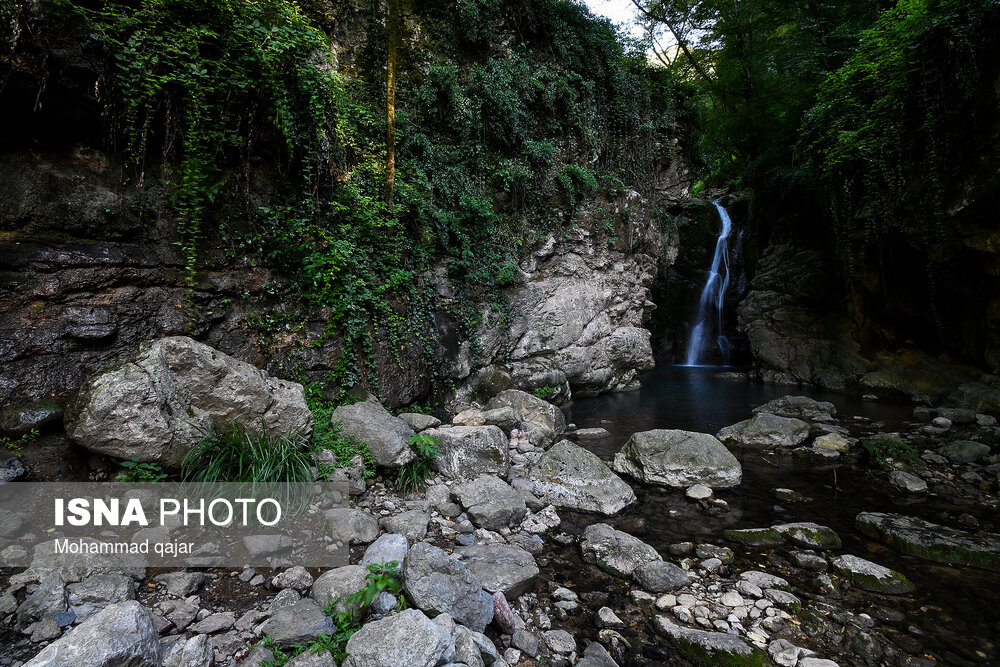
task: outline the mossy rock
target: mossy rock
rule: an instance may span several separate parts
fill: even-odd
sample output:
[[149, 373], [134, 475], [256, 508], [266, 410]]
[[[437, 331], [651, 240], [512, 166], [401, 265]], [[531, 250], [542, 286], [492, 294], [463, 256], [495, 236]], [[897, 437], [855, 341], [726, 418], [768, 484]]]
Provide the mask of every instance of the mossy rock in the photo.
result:
[[914, 518], [895, 514], [862, 512], [856, 518], [856, 526], [859, 531], [903, 553], [934, 561], [972, 566], [1000, 572], [1000, 535], [991, 533], [968, 533]]
[[673, 623], [664, 615], [655, 617], [654, 624], [658, 633], [670, 640], [677, 650], [691, 660], [694, 664], [709, 667], [773, 667], [773, 663], [766, 654], [736, 636], [724, 633], [706, 631], [679, 626]]
[[777, 531], [772, 528], [752, 528], [748, 529], [728, 529], [724, 531], [725, 537], [729, 539], [746, 545], [758, 547], [763, 546], [773, 546], [785, 543], [785, 541], [782, 535]]
[[879, 593], [896, 594], [905, 594], [915, 590], [914, 584], [904, 575], [896, 571], [859, 557], [847, 554], [833, 559], [831, 565], [836, 573], [848, 580], [854, 585], [865, 590]]
[[837, 533], [828, 527], [809, 522], [795, 522], [797, 523], [778, 524], [771, 527], [790, 542], [798, 546], [806, 548], [827, 550], [840, 548], [843, 542]]

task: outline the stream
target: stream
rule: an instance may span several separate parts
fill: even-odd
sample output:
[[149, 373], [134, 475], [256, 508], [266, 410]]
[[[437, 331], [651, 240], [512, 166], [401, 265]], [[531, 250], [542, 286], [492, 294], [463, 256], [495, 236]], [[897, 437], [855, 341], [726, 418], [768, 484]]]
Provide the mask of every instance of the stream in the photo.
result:
[[[744, 468], [742, 485], [715, 493], [729, 504], [728, 511], [709, 513], [675, 491], [632, 483], [640, 500], [612, 523], [644, 526], [642, 538], [666, 555], [668, 545], [682, 541], [709, 542], [728, 546], [751, 561], [768, 562], [762, 548], [747, 548], [729, 542], [722, 534], [727, 528], [749, 528], [796, 521], [811, 521], [829, 526], [839, 533], [844, 543], [839, 553], [855, 553], [902, 572], [916, 584], [917, 592], [907, 597], [864, 595], [854, 602], [853, 612], [866, 611], [856, 605], [893, 607], [906, 614], [906, 621], [896, 625], [901, 632], [919, 640], [924, 650], [951, 664], [998, 664], [996, 640], [1000, 621], [1000, 587], [995, 586], [995, 572], [944, 565], [896, 553], [862, 535], [854, 527], [855, 516], [862, 511], [889, 511], [950, 525], [948, 519], [967, 512], [984, 524], [1000, 525], [997, 509], [957, 505], [933, 494], [917, 499], [904, 497], [854, 459], [827, 461], [746, 450], [733, 450]], [[567, 419], [579, 428], [602, 427], [609, 431], [608, 437], [579, 443], [608, 462], [633, 433], [662, 427], [714, 433], [724, 426], [749, 418], [753, 407], [780, 396], [802, 393], [837, 405], [839, 423], [847, 425], [854, 437], [896, 430], [911, 419], [912, 404], [866, 401], [854, 396], [719, 377], [720, 372], [733, 369], [714, 367], [660, 366], [643, 377], [641, 391], [579, 399], [567, 411]], [[574, 533], [601, 519], [581, 514], [569, 515], [562, 529]], [[772, 489], [790, 488], [810, 498], [811, 502], [785, 503], [776, 501]]]

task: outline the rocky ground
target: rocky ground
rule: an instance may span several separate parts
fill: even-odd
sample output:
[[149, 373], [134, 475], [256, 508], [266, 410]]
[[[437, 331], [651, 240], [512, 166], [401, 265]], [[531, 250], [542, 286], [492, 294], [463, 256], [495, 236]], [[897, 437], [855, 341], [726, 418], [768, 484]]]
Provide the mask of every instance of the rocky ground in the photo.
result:
[[[335, 472], [351, 485], [352, 509], [336, 510], [337, 532], [352, 544], [351, 564], [328, 570], [308, 570], [281, 556], [271, 569], [110, 572], [95, 568], [4, 570], [0, 606], [3, 665], [265, 665], [283, 662], [271, 649], [311, 643], [336, 629], [327, 605], [344, 612], [349, 596], [366, 587], [366, 565], [395, 562], [402, 591], [384, 590], [359, 609], [366, 623], [346, 644], [350, 665], [548, 665], [703, 664], [796, 666], [986, 664], [997, 648], [988, 639], [940, 650], [903, 613], [917, 601], [910, 578], [881, 564], [877, 553], [850, 553], [841, 537], [817, 516], [814, 521], [735, 526], [719, 539], [652, 546], [635, 520], [615, 518], [650, 488], [659, 488], [697, 517], [728, 513], [727, 491], [742, 483], [743, 469], [731, 450], [856, 464], [870, 458], [876, 480], [911, 498], [940, 497], [968, 511], [942, 514], [939, 524], [903, 513], [865, 512], [857, 516], [856, 530], [897, 551], [933, 561], [1000, 571], [1000, 538], [983, 519], [996, 504], [1000, 456], [990, 453], [1000, 433], [994, 418], [964, 410], [917, 408], [905, 432], [874, 435], [881, 426], [838, 416], [832, 405], [801, 397], [782, 398], [757, 408], [752, 417], [712, 435], [665, 429], [636, 433], [608, 463], [589, 451], [586, 444], [607, 434], [566, 423], [561, 409], [525, 392], [507, 389], [483, 404], [455, 405], [450, 425], [423, 414], [392, 415], [372, 398], [335, 411], [345, 430], [368, 442], [383, 474], [366, 482], [358, 469]], [[407, 461], [406, 436], [415, 432], [435, 437], [442, 452], [427, 490], [403, 496], [395, 490], [391, 469]], [[0, 547], [17, 550], [13, 540], [27, 528], [9, 511], [0, 522]], [[287, 663], [295, 666], [335, 664], [335, 655], [308, 651]], [[776, 488], [777, 503], [805, 501], [796, 491]]]

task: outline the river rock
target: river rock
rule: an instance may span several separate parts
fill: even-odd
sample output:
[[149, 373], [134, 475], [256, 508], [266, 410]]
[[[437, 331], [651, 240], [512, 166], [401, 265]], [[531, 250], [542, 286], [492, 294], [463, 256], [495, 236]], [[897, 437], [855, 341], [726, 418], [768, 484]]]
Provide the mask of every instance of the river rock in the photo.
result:
[[899, 470], [895, 470], [890, 473], [889, 478], [890, 483], [895, 487], [907, 493], [918, 494], [922, 494], [927, 492], [928, 486], [926, 481], [914, 475], [904, 471]]
[[414, 460], [415, 455], [409, 444], [409, 438], [415, 433], [404, 420], [391, 415], [373, 395], [366, 393], [354, 397], [363, 399], [349, 405], [343, 405], [336, 408], [331, 415], [331, 423], [340, 425], [340, 433], [367, 444], [373, 458], [379, 466], [395, 468]]
[[433, 667], [439, 663], [452, 646], [450, 633], [446, 629], [430, 620], [424, 613], [417, 609], [408, 609], [396, 614], [366, 624], [348, 640], [346, 650], [350, 657], [344, 664], [354, 667]]
[[395, 533], [404, 535], [410, 543], [416, 543], [426, 537], [429, 518], [428, 512], [423, 509], [412, 509], [393, 516], [381, 518], [380, 525], [389, 533]]
[[855, 524], [859, 531], [892, 547], [901, 552], [936, 561], [960, 564], [967, 564], [986, 569], [1000, 571], [1000, 534], [988, 533], [973, 534], [928, 522], [920, 519], [896, 514], [863, 512], [856, 517]]
[[341, 541], [346, 544], [366, 544], [375, 540], [379, 534], [379, 523], [377, 519], [365, 510], [343, 507], [336, 507], [325, 512], [324, 516], [328, 529], [328, 534], [336, 541]]
[[382, 535], [367, 548], [361, 560], [361, 565], [365, 567], [387, 563], [396, 562], [400, 567], [408, 549], [408, 540], [404, 534], [387, 533]]
[[690, 584], [690, 579], [687, 573], [681, 568], [674, 564], [660, 560], [653, 560], [637, 566], [632, 574], [637, 584], [647, 591], [654, 593], [667, 593]]
[[728, 488], [739, 484], [742, 478], [742, 468], [735, 456], [713, 435], [679, 430], [658, 429], [634, 434], [614, 458], [614, 468], [617, 472], [629, 475], [646, 483], [682, 488], [697, 484], [718, 488]]
[[277, 575], [272, 580], [272, 587], [279, 590], [292, 589], [301, 592], [307, 591], [314, 583], [312, 575], [302, 566], [294, 566], [283, 571]]
[[838, 534], [828, 527], [809, 522], [798, 522], [794, 523], [772, 525], [772, 529], [779, 533], [788, 541], [800, 547], [819, 549], [839, 549], [841, 545], [841, 540]]
[[493, 597], [484, 591], [481, 583], [468, 567], [457, 558], [447, 554], [441, 549], [425, 543], [419, 543], [411, 548], [405, 557], [402, 570], [405, 590], [414, 606], [433, 615], [447, 613], [458, 622], [478, 632], [482, 632], [492, 619], [494, 606]]
[[833, 570], [859, 588], [874, 592], [892, 594], [902, 594], [912, 592], [916, 588], [905, 576], [900, 573], [862, 558], [849, 554], [845, 554], [833, 559], [831, 563]]
[[756, 448], [789, 448], [797, 446], [809, 437], [810, 428], [807, 423], [798, 419], [783, 417], [761, 412], [756, 414], [752, 418], [724, 428], [717, 435], [718, 439], [727, 445]]
[[365, 588], [367, 584], [367, 568], [360, 565], [347, 565], [342, 567], [329, 570], [318, 577], [312, 586], [311, 597], [320, 607], [324, 608], [330, 604], [334, 604], [336, 612], [340, 613], [360, 608], [358, 603], [347, 603], [348, 598], [357, 592]]
[[484, 590], [491, 594], [501, 590], [507, 599], [514, 599], [531, 590], [539, 573], [539, 569], [533, 556], [529, 553], [515, 546], [498, 544], [458, 547], [454, 551], [481, 583]]
[[831, 451], [843, 453], [849, 452], [851, 448], [851, 442], [838, 433], [828, 433], [815, 439], [814, 443], [814, 447]]
[[630, 577], [637, 568], [646, 563], [663, 559], [652, 546], [629, 534], [615, 529], [607, 524], [599, 523], [590, 525], [585, 529], [581, 546], [583, 560], [588, 563], [596, 564], [602, 569], [619, 577]]
[[769, 660], [765, 654], [758, 649], [749, 645], [736, 635], [692, 629], [676, 625], [663, 615], [659, 615], [654, 618], [654, 625], [658, 633], [672, 642], [680, 653], [693, 660], [695, 664], [708, 666], [715, 665], [733, 665], [762, 666], [768, 664]]
[[288, 606], [283, 607], [274, 612], [261, 628], [261, 633], [269, 636], [279, 644], [290, 646], [295, 644], [310, 642], [322, 634], [332, 634], [335, 628], [332, 618], [323, 613], [322, 609], [312, 599], [302, 599]]
[[487, 403], [487, 411], [507, 407], [511, 408], [517, 421], [534, 425], [548, 430], [547, 437], [550, 442], [564, 433], [566, 429], [565, 417], [558, 407], [526, 392], [515, 389], [511, 389], [500, 392]]
[[79, 620], [84, 620], [111, 604], [124, 602], [135, 598], [137, 589], [136, 583], [132, 578], [119, 574], [96, 574], [79, 583], [71, 584], [67, 587], [67, 602]]
[[398, 418], [405, 422], [413, 431], [420, 432], [431, 428], [435, 428], [441, 425], [441, 420], [432, 416], [419, 413], [399, 413]]
[[17, 607], [16, 614], [17, 624], [22, 627], [26, 626], [34, 621], [49, 618], [67, 610], [67, 599], [65, 583], [58, 569], [47, 572], [42, 578], [38, 587]]
[[100, 372], [86, 380], [67, 408], [65, 418], [66, 432], [72, 439], [92, 451], [122, 459], [178, 465], [188, 451], [215, 425], [237, 420], [249, 430], [276, 436], [295, 434], [307, 436], [311, 433], [313, 417], [306, 403], [303, 385], [274, 378], [248, 364], [186, 337], [175, 336], [141, 344], [137, 355]]
[[46, 648], [26, 663], [24, 667], [65, 667], [69, 665], [84, 667], [161, 667], [161, 649], [151, 613], [135, 600], [110, 605], [87, 620]]
[[14, 406], [8, 405], [0, 408], [0, 435], [16, 438], [29, 433], [33, 430], [40, 430], [50, 425], [61, 421], [64, 413], [63, 407], [53, 399], [47, 399], [22, 405]]
[[609, 515], [613, 515], [635, 502], [636, 497], [631, 487], [617, 476], [594, 454], [564, 439], [544, 453], [528, 472], [527, 490], [540, 498], [543, 502], [572, 509]]
[[724, 535], [730, 539], [751, 546], [772, 546], [781, 544], [785, 541], [783, 536], [777, 531], [772, 528], [751, 528], [747, 529], [728, 529], [724, 531]]
[[164, 667], [211, 667], [215, 664], [212, 640], [208, 635], [197, 635], [187, 640], [181, 640], [175, 645], [172, 653], [164, 658]]
[[836, 407], [831, 402], [821, 402], [806, 396], [795, 396], [789, 395], [774, 399], [753, 409], [753, 413], [767, 413], [784, 417], [815, 421], [828, 421], [837, 415]]
[[946, 457], [954, 463], [967, 463], [974, 462], [990, 453], [990, 446], [983, 443], [964, 440], [958, 440], [945, 445], [938, 450], [939, 454]]
[[463, 426], [429, 429], [421, 433], [437, 440], [441, 456], [434, 458], [432, 464], [437, 470], [454, 479], [470, 480], [489, 473], [505, 478], [510, 468], [510, 458], [507, 439], [503, 432], [496, 426], [489, 426]]
[[488, 530], [497, 531], [510, 526], [517, 526], [527, 514], [527, 508], [523, 496], [506, 483], [493, 475], [484, 475], [470, 482], [458, 485], [454, 490], [454, 495], [468, 514], [471, 521], [477, 526]]

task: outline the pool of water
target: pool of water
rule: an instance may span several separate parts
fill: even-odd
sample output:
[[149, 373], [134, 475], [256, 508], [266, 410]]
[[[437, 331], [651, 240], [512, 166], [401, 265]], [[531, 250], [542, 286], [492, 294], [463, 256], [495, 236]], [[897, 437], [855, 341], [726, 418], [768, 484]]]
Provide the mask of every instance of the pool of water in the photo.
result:
[[[999, 665], [996, 642], [1000, 619], [1000, 590], [993, 572], [937, 564], [897, 553], [871, 541], [854, 529], [854, 519], [861, 510], [895, 512], [942, 523], [964, 512], [1000, 526], [997, 508], [961, 506], [934, 495], [918, 500], [902, 498], [880, 476], [872, 474], [865, 466], [849, 460], [826, 461], [736, 449], [745, 474], [741, 486], [716, 493], [729, 504], [729, 511], [712, 516], [688, 501], [679, 492], [634, 484], [639, 502], [615, 521], [644, 526], [642, 538], [664, 553], [666, 545], [680, 541], [709, 541], [727, 545], [722, 532], [728, 528], [764, 527], [778, 522], [812, 521], [833, 527], [843, 538], [843, 553], [854, 553], [903, 572], [919, 587], [913, 603], [886, 596], [885, 604], [903, 606], [910, 623], [920, 629], [926, 649], [948, 657], [947, 664], [961, 664], [960, 658]], [[662, 427], [713, 433], [725, 426], [751, 417], [753, 407], [784, 394], [802, 394], [834, 403], [856, 436], [900, 429], [912, 414], [912, 404], [862, 400], [856, 396], [720, 378], [721, 368], [661, 366], [644, 377], [641, 391], [580, 399], [567, 411], [567, 418], [580, 428], [603, 427], [609, 431], [608, 437], [580, 443], [608, 462], [633, 433]], [[812, 500], [804, 503], [779, 503], [772, 490], [779, 487], [797, 490]], [[563, 528], [575, 532], [599, 518], [573, 514]]]

